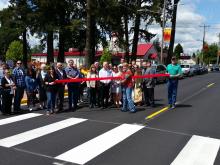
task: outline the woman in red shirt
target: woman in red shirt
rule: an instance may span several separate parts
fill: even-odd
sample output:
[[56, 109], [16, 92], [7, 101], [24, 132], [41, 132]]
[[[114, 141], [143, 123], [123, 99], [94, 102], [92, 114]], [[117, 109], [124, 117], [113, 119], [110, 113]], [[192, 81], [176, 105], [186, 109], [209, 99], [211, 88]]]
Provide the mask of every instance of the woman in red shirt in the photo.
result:
[[122, 86], [123, 103], [122, 110], [124, 112], [125, 112], [129, 110], [130, 112], [135, 113], [136, 111], [134, 103], [132, 99], [133, 82], [132, 79], [133, 74], [129, 68], [128, 69], [128, 65], [127, 63], [123, 63], [122, 78], [121, 82]]

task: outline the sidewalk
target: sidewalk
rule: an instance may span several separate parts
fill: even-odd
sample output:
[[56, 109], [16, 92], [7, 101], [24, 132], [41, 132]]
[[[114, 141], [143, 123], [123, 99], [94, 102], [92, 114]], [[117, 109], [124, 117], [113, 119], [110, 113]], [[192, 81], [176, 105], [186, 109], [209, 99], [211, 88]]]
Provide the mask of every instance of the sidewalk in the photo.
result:
[[[27, 97], [26, 92], [25, 90], [23, 98], [21, 102], [21, 104], [26, 105], [27, 103]], [[67, 97], [68, 95], [67, 91], [65, 91], [64, 96]]]

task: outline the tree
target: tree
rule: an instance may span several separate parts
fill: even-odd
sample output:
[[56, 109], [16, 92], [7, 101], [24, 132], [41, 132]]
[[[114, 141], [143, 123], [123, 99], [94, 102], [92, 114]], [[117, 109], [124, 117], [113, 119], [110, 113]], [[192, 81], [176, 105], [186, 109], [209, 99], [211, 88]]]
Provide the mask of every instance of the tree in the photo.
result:
[[5, 55], [7, 50], [9, 46], [12, 41], [17, 40], [19, 39], [20, 31], [20, 29], [18, 29], [15, 21], [13, 17], [14, 14], [13, 13], [12, 9], [8, 8], [1, 10], [0, 13], [0, 20], [1, 24], [0, 29], [0, 59], [4, 61], [5, 59]]
[[13, 41], [9, 46], [9, 47], [6, 53], [6, 60], [14, 60], [12, 61], [22, 60], [23, 58], [23, 45], [21, 41]]
[[105, 48], [102, 54], [100, 61], [101, 64], [103, 64], [103, 62], [107, 62], [111, 63], [111, 60], [112, 56], [108, 48]]
[[31, 24], [32, 12], [33, 11], [32, 9], [33, 5], [32, 0], [10, 0], [9, 3], [10, 1], [9, 9], [10, 7], [13, 11], [13, 16], [17, 25], [20, 29], [22, 34], [23, 52], [23, 59], [24, 67], [27, 68], [28, 54], [28, 48], [29, 46], [27, 40], [27, 29], [30, 28]]
[[45, 48], [41, 45], [36, 45], [32, 48], [30, 48], [30, 52], [31, 54], [38, 53], [42, 53], [44, 49]]
[[217, 59], [218, 49], [218, 45], [216, 43], [212, 43], [214, 44], [208, 45], [208, 49], [207, 50], [203, 52], [203, 59], [204, 63], [208, 64], [212, 63], [212, 64], [216, 63]]
[[94, 12], [95, 0], [87, 0], [87, 11], [86, 26], [87, 24], [86, 33], [86, 49], [85, 64], [88, 68], [94, 61], [95, 53], [94, 48], [95, 50], [94, 44], [95, 46], [94, 39], [95, 36], [94, 36], [96, 25]]
[[193, 59], [197, 58], [196, 57], [195, 51], [192, 56]]
[[156, 38], [153, 42], [153, 44], [158, 53], [161, 51], [161, 46], [160, 45], [159, 38]]
[[176, 59], [180, 59], [181, 52], [182, 54], [183, 52], [183, 46], [182, 48], [181, 44], [177, 44], [174, 50], [174, 55], [178, 58]]

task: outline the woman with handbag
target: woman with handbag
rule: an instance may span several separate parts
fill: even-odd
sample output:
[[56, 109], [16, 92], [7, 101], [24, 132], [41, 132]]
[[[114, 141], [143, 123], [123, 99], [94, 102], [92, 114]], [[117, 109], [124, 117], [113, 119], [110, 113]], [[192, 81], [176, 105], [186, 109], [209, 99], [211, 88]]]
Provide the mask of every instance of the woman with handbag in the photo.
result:
[[1, 80], [2, 88], [3, 88], [2, 97], [2, 113], [5, 115], [9, 115], [13, 112], [11, 112], [12, 100], [14, 95], [14, 91], [16, 87], [13, 81], [9, 70], [7, 69], [6, 68], [4, 72], [4, 76]]

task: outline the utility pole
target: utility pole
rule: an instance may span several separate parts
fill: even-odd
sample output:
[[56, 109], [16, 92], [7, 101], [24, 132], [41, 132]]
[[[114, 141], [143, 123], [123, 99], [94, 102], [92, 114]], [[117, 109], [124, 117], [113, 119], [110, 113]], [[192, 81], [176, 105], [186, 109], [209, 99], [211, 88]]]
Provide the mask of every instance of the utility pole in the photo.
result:
[[166, 5], [166, 0], [164, 0], [163, 12], [163, 16], [162, 29], [162, 36], [161, 49], [161, 60], [160, 58], [161, 64], [163, 64], [163, 54], [164, 40], [164, 33], [165, 23], [165, 19]]
[[211, 27], [208, 25], [203, 24], [205, 25], [199, 27], [202, 27], [204, 31], [203, 32], [203, 42], [202, 55], [202, 66], [204, 63], [204, 52], [205, 42], [206, 32], [206, 28]]
[[217, 59], [217, 65], [219, 65], [219, 57], [220, 45], [220, 32], [218, 36], [219, 38], [218, 48]]

